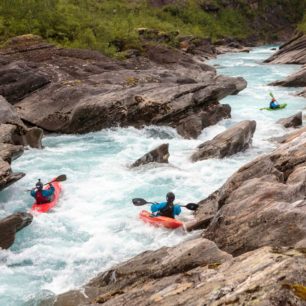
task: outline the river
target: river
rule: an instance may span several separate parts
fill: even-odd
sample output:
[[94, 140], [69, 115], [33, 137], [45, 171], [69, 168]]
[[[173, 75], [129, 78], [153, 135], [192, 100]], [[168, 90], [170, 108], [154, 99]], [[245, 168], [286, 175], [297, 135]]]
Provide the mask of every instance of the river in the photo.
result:
[[[16, 241], [9, 251], [0, 251], [0, 305], [11, 306], [36, 305], [47, 296], [61, 293], [80, 286], [100, 272], [143, 251], [176, 244], [196, 234], [186, 234], [182, 230], [172, 231], [157, 229], [142, 223], [137, 217], [141, 208], [133, 206], [130, 200], [134, 197], [142, 197], [150, 201], [163, 201], [168, 191], [174, 191], [179, 203], [197, 202], [218, 188], [240, 167], [260, 154], [270, 152], [276, 146], [267, 139], [275, 136], [279, 136], [289, 131], [274, 123], [280, 118], [287, 117], [305, 108], [306, 99], [294, 96], [297, 88], [268, 87], [268, 83], [283, 78], [299, 69], [299, 65], [262, 65], [262, 61], [272, 54], [271, 45], [254, 49], [249, 53], [225, 54], [210, 62], [221, 74], [244, 77], [248, 82], [248, 87], [237, 95], [225, 98], [220, 102], [230, 104], [232, 108], [232, 117], [204, 130], [197, 140], [184, 140], [172, 128], [150, 127], [140, 130], [133, 128], [117, 128], [84, 135], [49, 135], [44, 138], [44, 150], [29, 149], [24, 155], [13, 163], [13, 170], [28, 173], [24, 178], [0, 193], [0, 219], [16, 211], [25, 211], [29, 209], [33, 201], [26, 191], [40, 178], [45, 182], [62, 173], [68, 175], [68, 180], [63, 183], [63, 193], [59, 204], [52, 212], [35, 217], [32, 224], [17, 234]], [[212, 159], [195, 163], [190, 163], [190, 156], [197, 145], [211, 138], [237, 122], [251, 118], [258, 121], [252, 147], [246, 151], [222, 160]], [[127, 166], [153, 148], [165, 142], [170, 144], [170, 165], [148, 166], [132, 170]], [[269, 94], [271, 90], [280, 103], [288, 103], [287, 109], [279, 111], [260, 111], [259, 108], [268, 106], [270, 99]], [[191, 212], [184, 210], [180, 219], [186, 221], [193, 219]]]

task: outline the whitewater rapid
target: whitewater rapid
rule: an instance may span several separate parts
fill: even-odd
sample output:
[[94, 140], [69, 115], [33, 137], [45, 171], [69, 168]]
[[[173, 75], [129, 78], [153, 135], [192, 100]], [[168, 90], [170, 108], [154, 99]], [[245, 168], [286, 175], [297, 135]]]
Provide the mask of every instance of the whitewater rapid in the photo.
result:
[[[270, 47], [254, 48], [250, 53], [225, 54], [210, 62], [222, 74], [244, 77], [248, 82], [248, 87], [238, 95], [225, 98], [220, 102], [230, 104], [232, 108], [232, 117], [204, 130], [197, 140], [184, 140], [172, 128], [148, 127], [142, 130], [131, 128], [117, 128], [84, 135], [49, 135], [44, 138], [44, 150], [28, 149], [24, 155], [13, 163], [13, 170], [27, 173], [24, 178], [0, 193], [0, 219], [16, 211], [25, 211], [29, 209], [33, 201], [25, 190], [31, 188], [39, 177], [45, 182], [60, 174], [66, 174], [68, 179], [63, 185], [63, 193], [58, 206], [50, 213], [35, 217], [32, 224], [17, 234], [16, 241], [9, 251], [0, 251], [0, 305], [12, 306], [35, 305], [48, 296], [61, 293], [80, 286], [100, 272], [143, 251], [176, 244], [198, 233], [186, 234], [182, 230], [172, 231], [154, 228], [143, 224], [137, 217], [141, 208], [132, 206], [131, 199], [135, 197], [142, 197], [150, 201], [162, 201], [168, 191], [174, 191], [180, 203], [197, 202], [203, 199], [219, 187], [240, 167], [260, 154], [271, 151], [276, 145], [267, 140], [273, 136], [279, 136], [289, 131], [274, 123], [277, 119], [289, 116], [305, 108], [306, 99], [292, 95], [299, 90], [277, 87], [268, 87], [268, 83], [283, 78], [299, 69], [298, 65], [266, 65], [261, 62], [273, 53]], [[237, 122], [246, 119], [253, 119], [257, 121], [257, 127], [252, 147], [245, 152], [222, 160], [212, 159], [192, 164], [189, 158], [197, 145], [211, 138]], [[163, 143], [170, 143], [170, 165], [148, 166], [130, 170], [127, 166], [148, 151]], [[280, 112], [259, 111], [259, 108], [268, 106], [271, 89], [280, 103], [288, 103], [288, 107]], [[185, 221], [192, 220], [193, 216], [189, 211], [184, 210], [180, 219]]]

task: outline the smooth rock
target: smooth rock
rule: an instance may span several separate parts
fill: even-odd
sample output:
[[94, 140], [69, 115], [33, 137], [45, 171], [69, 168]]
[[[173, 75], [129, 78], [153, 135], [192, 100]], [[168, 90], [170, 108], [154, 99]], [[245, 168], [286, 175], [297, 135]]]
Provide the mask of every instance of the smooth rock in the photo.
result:
[[298, 127], [302, 125], [302, 112], [300, 112], [296, 114], [287, 118], [284, 118], [277, 121], [277, 123], [282, 125], [286, 128], [294, 127], [294, 128]]
[[191, 158], [194, 162], [211, 158], [223, 158], [245, 150], [251, 145], [254, 132], [256, 128], [256, 121], [251, 121], [247, 120], [239, 123], [230, 128], [224, 132], [219, 134], [211, 140], [205, 142], [198, 147], [197, 152], [194, 153]]
[[[145, 43], [143, 53], [146, 57], [135, 55], [122, 62], [108, 58], [96, 51], [58, 48], [33, 37], [15, 39], [18, 43], [14, 43], [0, 50], [0, 58], [5, 64], [1, 67], [7, 77], [0, 78], [0, 88], [8, 88], [1, 93], [11, 102], [15, 104], [16, 108], [23, 121], [51, 132], [74, 133], [86, 133], [116, 126], [133, 126], [138, 128], [152, 124], [175, 127], [183, 137], [190, 138], [196, 137], [201, 133], [202, 129], [223, 119], [230, 117], [230, 106], [219, 104], [219, 100], [228, 95], [236, 94], [247, 86], [247, 82], [241, 78], [234, 78], [223, 76], [217, 76], [214, 68], [205, 64], [196, 56], [171, 48], [160, 45], [156, 47]], [[189, 121], [194, 126], [189, 128]], [[13, 78], [17, 71], [19, 75]], [[19, 77], [24, 75], [24, 81]], [[195, 117], [201, 118], [196, 122]]]
[[23, 124], [21, 120], [11, 104], [8, 103], [4, 97], [0, 95], [0, 124], [10, 123], [11, 124], [23, 125]]
[[203, 233], [203, 237], [214, 241], [223, 250], [235, 256], [260, 247], [268, 245], [278, 247], [287, 246], [292, 247], [305, 238], [306, 234], [306, 151], [306, 136], [305, 128], [287, 136], [276, 150], [269, 154], [261, 156], [241, 168], [227, 180], [223, 186], [208, 198], [203, 201], [197, 212], [197, 220], [205, 219], [210, 215], [214, 216], [213, 220]]
[[16, 159], [22, 155], [24, 151], [24, 147], [22, 146], [18, 146], [10, 144], [0, 143], [0, 158], [9, 163], [11, 163], [11, 161]]
[[155, 162], [156, 163], [168, 163], [169, 155], [170, 157], [169, 150], [169, 144], [163, 144], [154, 149], [137, 160], [130, 166], [133, 168], [138, 167], [146, 164]]
[[28, 64], [23, 62], [15, 62], [0, 67], [0, 95], [5, 96], [7, 100], [11, 103], [15, 103], [20, 100], [22, 100], [26, 96], [49, 83], [50, 81], [48, 77], [40, 73], [35, 65]]
[[279, 64], [306, 64], [306, 35], [301, 33], [300, 33], [294, 37], [290, 40], [281, 46], [280, 47], [278, 51], [265, 61], [266, 63]]
[[[14, 183], [26, 175], [23, 173], [13, 173], [11, 169], [10, 164], [6, 161], [4, 161], [1, 157], [0, 160], [0, 191]], [[5, 158], [8, 159], [8, 157]]]
[[22, 229], [27, 226], [32, 222], [33, 217], [31, 214], [27, 213], [23, 213], [19, 212], [21, 213], [16, 213], [5, 218], [1, 220], [0, 221], [0, 248], [5, 249], [7, 249], [14, 243], [15, 239], [15, 234]]
[[[98, 278], [91, 282], [82, 291], [73, 291], [59, 296], [55, 302], [54, 306], [73, 306], [89, 304], [110, 306], [159, 305], [169, 306], [186, 305], [209, 305], [213, 306], [230, 305], [276, 305], [289, 305], [304, 306], [305, 299], [301, 293], [306, 280], [306, 259], [304, 254], [298, 251], [265, 247], [232, 259], [228, 257], [220, 257], [210, 264], [206, 262], [192, 266], [187, 270], [176, 269], [176, 273], [168, 275], [166, 271], [161, 275], [155, 276], [155, 263], [160, 263], [161, 252], [156, 253], [144, 263], [144, 267], [153, 264], [152, 269], [146, 271], [140, 275], [141, 267], [133, 276], [132, 269], [122, 270], [122, 274], [117, 274], [114, 268], [109, 275], [105, 274], [106, 279]], [[128, 262], [131, 266], [140, 264], [144, 262], [138, 256]], [[206, 252], [206, 248], [197, 251], [203, 257]], [[174, 255], [171, 259], [176, 264]], [[189, 257], [196, 255], [192, 252]], [[209, 253], [215, 252], [213, 248]], [[190, 250], [186, 250], [187, 255]]]
[[[12, 105], [8, 103], [4, 97], [0, 96], [0, 142], [7, 143], [11, 143], [17, 145], [29, 146], [33, 148], [42, 148], [42, 144], [43, 130], [39, 128], [35, 127], [31, 128], [27, 128], [18, 115], [16, 111]], [[5, 137], [6, 139], [2, 138]]]
[[[155, 279], [161, 279], [164, 277], [168, 277], [182, 273], [186, 273], [196, 267], [201, 266], [218, 265], [232, 259], [232, 256], [218, 249], [214, 243], [205, 239], [200, 238], [184, 242], [174, 247], [164, 247], [156, 251], [147, 251], [122, 264], [118, 265], [94, 278], [90, 283], [85, 286], [84, 291], [87, 296], [87, 300], [91, 300], [99, 295], [105, 296], [114, 291], [119, 292], [124, 288], [132, 284], [141, 283]], [[73, 301], [78, 305], [78, 298], [82, 298], [82, 294], [75, 291], [71, 291], [58, 297], [55, 306], [64, 305], [71, 305], [69, 301], [73, 296]]]
[[[294, 87], [306, 87], [306, 67], [303, 68], [303, 69], [291, 75], [284, 80], [282, 81], [278, 81], [270, 83], [269, 85], [275, 86]], [[305, 48], [305, 53], [306, 51], [306, 46]]]

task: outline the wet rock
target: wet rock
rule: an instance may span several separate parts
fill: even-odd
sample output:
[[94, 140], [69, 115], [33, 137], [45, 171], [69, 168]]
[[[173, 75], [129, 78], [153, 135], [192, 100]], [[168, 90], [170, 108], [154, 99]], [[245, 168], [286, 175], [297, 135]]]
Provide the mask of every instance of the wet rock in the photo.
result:
[[[203, 234], [205, 238], [213, 240], [222, 249], [233, 255], [237, 255], [267, 245], [278, 247], [287, 246], [293, 246], [306, 237], [306, 207], [305, 203], [306, 189], [306, 134], [304, 129], [289, 135], [276, 150], [269, 154], [261, 156], [241, 168], [227, 180], [225, 184], [211, 196], [203, 201], [214, 214], [213, 220]], [[197, 213], [197, 221], [207, 218], [209, 210], [201, 205]]]
[[304, 90], [298, 94], [298, 95], [306, 98], [306, 89]]
[[271, 138], [271, 142], [272, 141], [282, 144], [287, 143], [297, 138], [302, 136], [305, 132], [306, 134], [306, 126], [295, 131], [285, 135], [279, 137], [275, 137]]
[[[0, 191], [14, 183], [23, 177], [24, 177], [25, 174], [23, 173], [13, 173], [12, 171], [9, 163], [0, 158]], [[11, 157], [6, 157], [6, 159], [9, 158]]]
[[[284, 80], [282, 81], [278, 81], [270, 83], [269, 85], [276, 86], [295, 87], [306, 87], [306, 67], [303, 68], [303, 69], [291, 75]], [[305, 48], [305, 53], [306, 51], [306, 46]]]
[[296, 114], [287, 118], [284, 118], [277, 121], [277, 123], [282, 125], [286, 128], [294, 127], [294, 128], [298, 127], [302, 125], [302, 112], [300, 112]]
[[15, 234], [22, 229], [27, 226], [32, 222], [33, 217], [31, 214], [27, 213], [16, 213], [14, 214], [9, 216], [1, 220], [0, 221], [0, 248], [5, 249], [7, 249], [14, 243], [15, 239]]
[[32, 128], [27, 128], [19, 117], [14, 107], [7, 102], [1, 95], [0, 98], [0, 190], [4, 189], [24, 176], [24, 173], [13, 173], [10, 166], [12, 161], [22, 155], [25, 146], [29, 146], [35, 148], [42, 148], [42, 142], [43, 133], [42, 129], [34, 127]]
[[[68, 133], [84, 133], [117, 126], [133, 126], [138, 128], [153, 124], [170, 126], [176, 128], [182, 136], [190, 138], [199, 136], [202, 129], [221, 120], [230, 116], [230, 107], [219, 104], [219, 100], [230, 94], [236, 94], [247, 86], [244, 79], [217, 76], [215, 69], [198, 60], [196, 56], [162, 46], [144, 45], [143, 53], [146, 57], [134, 56], [122, 62], [113, 60], [95, 51], [57, 48], [48, 44], [43, 46], [41, 41], [29, 40], [28, 44], [20, 51], [21, 45], [14, 45], [0, 50], [0, 59], [7, 63], [1, 68], [8, 74], [17, 69], [21, 75], [29, 74], [32, 78], [46, 79], [49, 83], [36, 87], [40, 83], [35, 81], [35, 90], [31, 91], [26, 86], [26, 97], [23, 91], [18, 90], [19, 96], [14, 96], [21, 79], [11, 80], [9, 85], [12, 91], [3, 93], [13, 103], [22, 98], [15, 106], [22, 120], [30, 124], [44, 129], [48, 131]], [[190, 129], [188, 123], [194, 121], [199, 116], [201, 120]], [[0, 86], [6, 86], [8, 81], [0, 79]]]
[[[84, 305], [88, 303], [95, 304], [102, 304], [107, 306], [134, 305], [165, 305], [169, 306], [182, 305], [210, 305], [214, 306], [225, 305], [249, 305], [255, 302], [259, 305], [292, 305], [303, 306], [304, 300], [296, 288], [302, 288], [306, 280], [305, 268], [306, 260], [302, 251], [275, 249], [265, 247], [232, 259], [223, 257], [222, 260], [216, 258], [214, 262], [207, 265], [207, 261], [185, 271], [178, 271], [174, 274], [155, 278], [154, 269], [150, 269], [150, 277], [145, 278], [137, 268], [135, 277], [130, 270], [123, 270], [121, 274], [116, 274], [119, 278], [111, 278], [106, 281], [101, 278], [96, 279], [85, 287], [83, 291], [70, 292], [59, 296], [55, 302], [55, 306]], [[160, 262], [161, 253], [155, 253], [155, 256], [147, 260], [144, 267], [153, 262]], [[128, 262], [131, 266], [143, 263], [138, 256]], [[198, 252], [204, 256], [206, 249], [204, 248]], [[118, 271], [115, 267], [111, 274]]]
[[197, 152], [194, 153], [191, 158], [194, 162], [211, 158], [223, 158], [245, 150], [251, 145], [254, 132], [256, 128], [256, 121], [251, 121], [247, 120], [239, 123], [230, 128], [224, 132], [218, 135], [213, 139], [202, 144], [198, 147]]
[[9, 163], [11, 163], [12, 160], [16, 159], [22, 155], [24, 151], [24, 147], [22, 146], [18, 146], [10, 144], [0, 143], [0, 158]]
[[280, 47], [278, 51], [265, 61], [266, 63], [281, 64], [306, 64], [306, 35], [301, 33], [300, 33], [294, 37], [290, 40], [281, 46]]
[[169, 144], [163, 144], [152, 150], [148, 153], [144, 155], [144, 156], [140, 158], [131, 165], [132, 168], [138, 167], [146, 164], [155, 162], [156, 163], [168, 163], [169, 155], [170, 157], [169, 150]]

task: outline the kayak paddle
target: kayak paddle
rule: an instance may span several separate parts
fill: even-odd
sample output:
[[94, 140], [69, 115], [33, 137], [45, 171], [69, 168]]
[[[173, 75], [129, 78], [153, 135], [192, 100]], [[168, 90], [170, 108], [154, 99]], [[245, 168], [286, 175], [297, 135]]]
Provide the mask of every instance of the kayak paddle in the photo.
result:
[[[44, 186], [49, 184], [53, 182], [62, 182], [67, 180], [67, 176], [65, 174], [61, 174], [63, 175], [60, 175], [51, 181], [45, 184], [44, 185]], [[28, 190], [26, 191], [30, 191], [32, 190]]]
[[[132, 201], [135, 206], [142, 206], [148, 204], [156, 204], [152, 202], [147, 202], [147, 201], [141, 198], [134, 198]], [[184, 207], [190, 210], [195, 211], [198, 209], [198, 204], [193, 203], [189, 203], [186, 205], [179, 205], [180, 207]]]
[[67, 180], [67, 176], [65, 174], [61, 174], [63, 175], [60, 175], [51, 181], [45, 184], [46, 185], [47, 185], [53, 182], [62, 182]]

